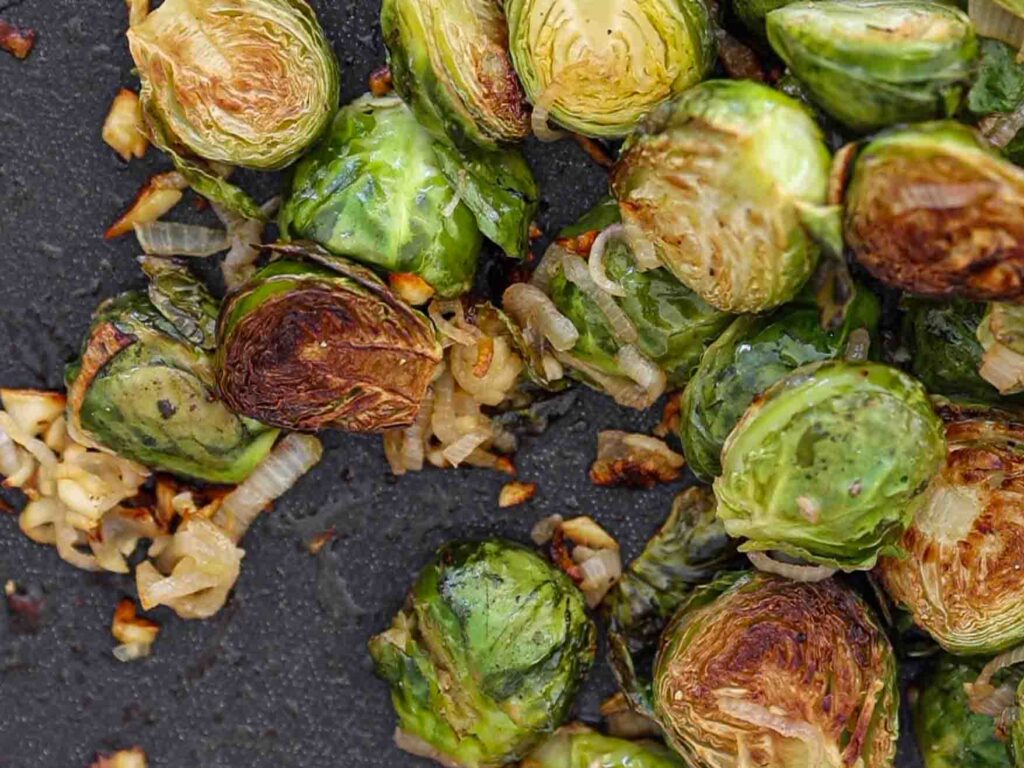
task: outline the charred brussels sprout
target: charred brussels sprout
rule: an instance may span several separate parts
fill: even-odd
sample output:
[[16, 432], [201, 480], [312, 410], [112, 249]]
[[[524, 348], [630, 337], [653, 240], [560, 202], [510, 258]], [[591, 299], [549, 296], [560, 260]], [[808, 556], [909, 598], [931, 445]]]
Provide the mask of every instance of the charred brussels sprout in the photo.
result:
[[520, 768], [685, 768], [681, 758], [661, 744], [643, 741], [632, 741], [606, 736], [582, 727], [576, 728], [569, 726], [551, 737], [526, 760], [521, 763]]
[[408, 107], [395, 98], [378, 99], [364, 97], [341, 109], [323, 142], [296, 166], [290, 193], [279, 218], [284, 235], [313, 240], [334, 252], [392, 273], [411, 273], [421, 278], [441, 296], [457, 296], [469, 288], [475, 272], [482, 239], [471, 212], [442, 172], [429, 134], [419, 126]]
[[[664, 373], [669, 386], [682, 386], [696, 367], [707, 345], [725, 329], [733, 318], [709, 306], [665, 269], [642, 270], [622, 232], [616, 206], [602, 205], [586, 216], [580, 224], [562, 233], [545, 258], [541, 282], [556, 308], [573, 323], [580, 336], [569, 354], [579, 365], [581, 378], [604, 390], [603, 379], [587, 378], [587, 371], [596, 369], [599, 373], [630, 385], [640, 385], [634, 371], [623, 365], [624, 350], [631, 346]], [[601, 217], [609, 220], [603, 230], [599, 224]], [[598, 225], [596, 229], [587, 229], [591, 222]]]
[[443, 354], [430, 321], [401, 301], [371, 272], [325, 252], [311, 244], [275, 247], [281, 258], [262, 269], [224, 302], [218, 324], [218, 381], [222, 395], [233, 408], [263, 422], [295, 430], [330, 428], [372, 432], [412, 425]]
[[600, 138], [619, 138], [628, 134], [640, 118], [654, 106], [700, 81], [713, 64], [714, 43], [709, 15], [704, 3], [694, 0], [505, 0], [513, 62], [535, 111], [535, 118], [549, 116], [561, 125], [577, 133]]
[[868, 142], [857, 157], [846, 194], [845, 239], [859, 260], [874, 276], [890, 285], [915, 294], [938, 297], [956, 296], [976, 300], [1016, 300], [1024, 297], [1024, 217], [1019, 216], [1024, 200], [1024, 171], [998, 156], [974, 131], [958, 123], [946, 121], [921, 124], [888, 132]]
[[655, 667], [655, 705], [660, 723], [674, 746], [694, 768], [729, 768], [752, 765], [768, 768], [791, 768], [799, 766], [887, 768], [893, 764], [896, 749], [898, 696], [895, 661], [890, 645], [862, 600], [833, 579], [811, 585], [763, 575], [728, 576], [698, 591], [684, 604], [665, 634]]
[[944, 469], [933, 479], [916, 508], [914, 519], [900, 541], [901, 556], [881, 559], [880, 569], [888, 593], [948, 652], [963, 655], [993, 654], [1024, 642], [1024, 578], [1018, 566], [1024, 543], [1024, 530], [1019, 523], [1024, 513], [1024, 424], [1005, 421], [1005, 414], [975, 409], [964, 415], [951, 406], [945, 410], [948, 453]]
[[270, 451], [278, 432], [232, 412], [217, 396], [213, 360], [186, 332], [214, 320], [199, 303], [193, 304], [188, 319], [181, 313], [184, 305], [177, 296], [178, 305], [168, 314], [141, 292], [129, 292], [102, 304], [96, 312], [79, 360], [67, 369], [69, 426], [75, 439], [87, 445], [99, 445], [152, 468], [208, 482], [239, 484]]
[[729, 436], [722, 450], [722, 475], [714, 482], [719, 514], [731, 536], [747, 538], [742, 551], [777, 550], [808, 561], [847, 570], [872, 568], [880, 551], [889, 551], [911, 519], [912, 503], [944, 463], [945, 447], [942, 422], [932, 409], [924, 388], [915, 379], [882, 364], [831, 361], [798, 368], [754, 401]]
[[951, 115], [957, 109], [978, 53], [978, 43], [968, 15], [956, 8], [927, 0], [820, 0], [789, 4], [767, 15], [767, 36], [773, 48], [828, 113], [852, 129], [866, 132], [902, 122], [915, 122]]
[[142, 107], [157, 144], [173, 151], [183, 151], [203, 159], [258, 169], [279, 169], [291, 163], [311, 145], [326, 127], [338, 103], [340, 84], [339, 66], [311, 7], [302, 0], [167, 0], [128, 32], [129, 45], [142, 81]]
[[925, 768], [1012, 768], [1013, 764], [1005, 744], [996, 737], [995, 719], [972, 712], [963, 686], [974, 682], [982, 668], [981, 662], [944, 657], [912, 698], [915, 734]]
[[513, 67], [508, 48], [508, 29], [500, 3], [491, 0], [385, 0], [382, 7], [381, 24], [396, 89], [410, 106], [421, 123], [436, 137], [447, 136], [457, 145], [464, 146], [468, 142], [488, 146], [525, 139], [529, 135], [530, 125], [523, 92]]
[[508, 542], [496, 540], [479, 543], [461, 543], [444, 546], [415, 582], [405, 608], [397, 615], [390, 629], [369, 641], [378, 674], [391, 685], [392, 699], [399, 721], [397, 741], [404, 748], [451, 765], [473, 768], [505, 765], [523, 759], [541, 739], [561, 725], [594, 658], [596, 635], [581, 593], [566, 576], [530, 550]]
[[873, 335], [878, 323], [881, 309], [878, 300], [866, 289], [859, 289], [840, 327], [833, 331], [822, 330], [818, 311], [810, 306], [793, 305], [766, 316], [747, 316], [739, 318], [708, 348], [681, 399], [680, 436], [689, 465], [701, 479], [709, 482], [721, 473], [720, 456], [725, 440], [755, 397], [800, 366], [841, 356], [847, 346], [851, 332], [863, 328]]
[[729, 312], [761, 312], [792, 300], [818, 263], [819, 248], [812, 234], [837, 213], [824, 207], [830, 160], [821, 132], [804, 107], [778, 91], [751, 81], [709, 81], [693, 88], [651, 112], [628, 141], [612, 174], [612, 189], [619, 202], [623, 219], [636, 248], [652, 246], [661, 262], [709, 304]]

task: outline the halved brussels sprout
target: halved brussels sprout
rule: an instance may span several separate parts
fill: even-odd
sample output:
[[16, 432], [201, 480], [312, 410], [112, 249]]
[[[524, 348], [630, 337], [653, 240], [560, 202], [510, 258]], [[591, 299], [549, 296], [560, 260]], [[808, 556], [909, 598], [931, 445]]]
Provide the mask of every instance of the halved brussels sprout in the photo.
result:
[[913, 521], [900, 540], [901, 555], [880, 560], [880, 570], [886, 589], [894, 601], [912, 614], [916, 622], [948, 652], [964, 655], [993, 654], [1024, 642], [1024, 576], [1018, 566], [1024, 543], [1024, 529], [1020, 524], [1024, 510], [1024, 424], [1006, 420], [1005, 414], [975, 408], [966, 414], [951, 406], [944, 409], [948, 454], [944, 468], [932, 481], [915, 508]]
[[748, 316], [739, 318], [708, 348], [681, 399], [680, 436], [688, 464], [700, 479], [710, 482], [721, 473], [720, 455], [727, 437], [755, 397], [800, 366], [842, 356], [853, 331], [863, 328], [873, 335], [880, 317], [880, 306], [876, 297], [865, 289], [859, 288], [839, 328], [828, 332], [821, 327], [818, 310], [810, 306], [792, 305], [766, 316]]
[[658, 718], [672, 744], [694, 768], [732, 768], [755, 765], [761, 768], [834, 767], [890, 768], [895, 757], [898, 726], [898, 692], [895, 659], [888, 641], [865, 604], [854, 593], [832, 579], [811, 585], [760, 574], [726, 576], [694, 593], [666, 631], [655, 667], [655, 705]]
[[282, 168], [297, 159], [322, 133], [339, 103], [340, 75], [337, 61], [311, 7], [303, 0], [165, 0], [158, 8], [128, 30], [129, 45], [142, 81], [141, 97], [143, 112], [160, 148], [190, 153], [205, 160], [265, 170]]
[[365, 96], [340, 110], [323, 142], [296, 166], [290, 194], [281, 211], [280, 224], [284, 236], [314, 240], [334, 252], [392, 273], [411, 273], [425, 280], [440, 296], [459, 296], [472, 284], [482, 239], [472, 213], [443, 174], [429, 134], [416, 121], [411, 111], [396, 97], [377, 99]]
[[875, 277], [892, 286], [915, 294], [939, 297], [957, 296], [975, 300], [1013, 301], [1024, 297], [1024, 218], [1019, 215], [1024, 202], [1024, 170], [1003, 159], [970, 128], [955, 122], [943, 121], [895, 129], [869, 141], [856, 158], [845, 200], [845, 239], [857, 258]]
[[79, 360], [66, 370], [69, 428], [75, 440], [84, 444], [100, 446], [152, 468], [208, 482], [239, 484], [271, 450], [278, 431], [233, 413], [218, 397], [212, 358], [182, 330], [213, 321], [202, 305], [206, 290], [195, 288], [201, 302], [191, 305], [192, 314], [185, 323], [180, 302], [172, 314], [153, 302], [142, 292], [129, 292], [103, 303], [97, 310]]
[[685, 768], [681, 758], [663, 745], [648, 741], [633, 741], [606, 736], [586, 728], [568, 726], [548, 739], [528, 758], [520, 764], [520, 768]]
[[[580, 336], [566, 358], [583, 362], [576, 370], [585, 382], [616, 395], [614, 384], [610, 390], [605, 379], [587, 375], [593, 368], [610, 379], [621, 380], [627, 389], [641, 384], [623, 368], [623, 349], [631, 346], [664, 372], [668, 385], [678, 387], [686, 382], [706, 348], [731, 322], [731, 316], [708, 305], [664, 268], [642, 270], [623, 233], [616, 206], [603, 204], [583, 218], [584, 223], [562, 233], [538, 269], [537, 283], [549, 296], [557, 309], [572, 322]], [[587, 229], [589, 219], [597, 228]]]
[[654, 249], [659, 260], [707, 303], [728, 312], [760, 312], [784, 304], [795, 296], [817, 266], [820, 249], [813, 235], [839, 214], [824, 207], [830, 162], [829, 153], [818, 126], [800, 103], [766, 86], [748, 81], [707, 81], [652, 111], [626, 144], [612, 174], [612, 189], [620, 205], [623, 221], [636, 248]]
[[714, 63], [714, 40], [708, 10], [699, 0], [505, 0], [512, 58], [535, 113], [535, 119], [550, 117], [562, 126], [583, 135], [602, 138], [623, 138], [651, 108], [700, 81]]
[[526, 139], [531, 129], [524, 94], [514, 70], [508, 49], [508, 28], [499, 2], [488, 0], [385, 0], [381, 13], [381, 25], [396, 90], [411, 107], [419, 121], [437, 138], [447, 137], [461, 148], [468, 142], [486, 146]]
[[371, 271], [331, 255], [311, 243], [272, 247], [282, 257], [266, 266], [224, 302], [218, 324], [217, 376], [222, 397], [236, 410], [268, 424], [296, 430], [335, 428], [361, 432], [374, 432], [412, 425], [442, 358], [442, 349], [427, 318], [401, 301]]
[[813, 563], [849, 570], [871, 569], [880, 553], [894, 553], [893, 545], [913, 516], [912, 501], [921, 493], [946, 460], [942, 421], [935, 414], [922, 385], [902, 372], [880, 364], [831, 361], [798, 368], [754, 401], [729, 436], [722, 450], [722, 474], [714, 483], [719, 515], [731, 536], [748, 538], [741, 551], [780, 551]]
[[925, 0], [819, 0], [788, 4], [766, 15], [767, 34], [772, 47], [828, 113], [854, 130], [866, 132], [902, 122], [915, 122], [951, 115], [957, 109], [978, 53], [978, 42], [967, 14], [955, 7]]
[[457, 543], [444, 546], [418, 578], [402, 611], [396, 617], [391, 628], [369, 641], [377, 673], [391, 685], [392, 699], [399, 721], [397, 741], [403, 747], [449, 765], [476, 768], [504, 765], [524, 758], [544, 736], [562, 725], [595, 655], [596, 629], [587, 615], [582, 594], [567, 576], [530, 550], [507, 541], [493, 540], [480, 543]]
[[1014, 764], [1008, 752], [1006, 744], [997, 738], [995, 722], [992, 717], [974, 713], [970, 708], [964, 685], [974, 682], [984, 664], [980, 661], [943, 657], [911, 699], [914, 718], [914, 731], [925, 768], [1011, 768]]

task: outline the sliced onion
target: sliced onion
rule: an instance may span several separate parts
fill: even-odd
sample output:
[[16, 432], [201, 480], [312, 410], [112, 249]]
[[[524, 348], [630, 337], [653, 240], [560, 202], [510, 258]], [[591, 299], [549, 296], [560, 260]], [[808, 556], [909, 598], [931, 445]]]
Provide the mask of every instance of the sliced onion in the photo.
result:
[[454, 381], [449, 371], [445, 369], [434, 384], [434, 404], [431, 420], [431, 429], [442, 444], [449, 445], [457, 441], [461, 435], [456, 424], [454, 404]]
[[851, 332], [845, 349], [844, 358], [850, 362], [863, 362], [867, 360], [870, 348], [871, 341], [869, 332], [864, 328], [858, 328]]
[[22, 454], [18, 450], [16, 445], [2, 428], [0, 428], [0, 476], [8, 478], [16, 474], [22, 467], [23, 463], [21, 459]]
[[665, 372], [647, 358], [633, 345], [624, 345], [618, 352], [616, 356], [617, 363], [625, 375], [643, 389], [650, 404], [654, 403], [664, 392], [667, 386], [667, 378]]
[[564, 521], [562, 515], [554, 514], [539, 521], [533, 528], [531, 532], [531, 538], [538, 547], [548, 543], [553, 538], [555, 531], [561, 527]]
[[614, 399], [616, 403], [626, 407], [642, 410], [651, 406], [660, 394], [652, 398], [649, 392], [623, 376], [616, 376], [608, 374], [569, 352], [556, 351], [555, 355], [559, 362], [582, 373], [588, 382], [592, 382], [594, 386], [602, 390]]
[[977, 32], [981, 36], [994, 38], [1010, 45], [1016, 49], [1024, 48], [1024, 20], [1004, 8], [992, 0], [968, 0], [968, 12]]
[[1002, 670], [1020, 663], [1024, 661], [1024, 644], [997, 656], [988, 662], [983, 668], [977, 679], [972, 683], [965, 684], [964, 689], [968, 696], [970, 709], [980, 714], [989, 714], [1004, 697], [991, 683], [992, 679]]
[[595, 551], [592, 555], [579, 564], [579, 569], [582, 580], [579, 586], [585, 597], [589, 608], [596, 608], [602, 601], [607, 593], [622, 578], [622, 565], [620, 553], [617, 549], [604, 549]]
[[162, 221], [135, 224], [134, 230], [140, 246], [145, 254], [160, 256], [178, 256], [207, 257], [226, 250], [230, 247], [231, 243], [227, 231], [201, 226]]
[[995, 387], [1001, 394], [1006, 395], [1017, 393], [1024, 388], [1024, 355], [1019, 354], [1003, 344], [996, 342], [985, 351], [979, 371], [979, 375]]
[[[472, 328], [466, 323], [462, 303], [458, 300], [440, 300], [436, 299], [428, 306], [428, 315], [439, 332], [456, 343], [465, 346], [474, 346], [480, 336], [478, 329]], [[446, 319], [444, 315], [452, 312], [455, 316], [455, 323]]]
[[642, 271], [647, 271], [661, 267], [655, 246], [645, 233], [637, 225], [623, 224], [623, 233], [630, 248], [638, 267]]
[[1013, 112], [992, 115], [982, 120], [980, 126], [982, 133], [989, 142], [998, 149], [1004, 149], [1024, 127], [1024, 101]]
[[549, 124], [549, 119], [550, 115], [548, 109], [538, 104], [534, 106], [531, 115], [531, 126], [534, 136], [540, 141], [546, 143], [551, 143], [559, 141], [567, 136], [566, 132], [552, 129]]
[[748, 552], [747, 556], [750, 561], [758, 570], [780, 576], [795, 581], [805, 583], [818, 583], [832, 577], [836, 573], [837, 569], [820, 566], [800, 565], [781, 562], [774, 559], [764, 552]]
[[554, 243], [546, 251], [540, 262], [532, 273], [530, 283], [546, 294], [550, 289], [551, 280], [561, 269], [561, 259], [564, 249]]
[[323, 451], [321, 441], [310, 435], [293, 433], [286, 436], [253, 471], [246, 480], [225, 497], [214, 520], [238, 542], [258, 515], [271, 503], [288, 491], [298, 480], [320, 461]]
[[603, 230], [593, 242], [588, 259], [588, 264], [590, 276], [600, 289], [613, 296], [622, 297], [627, 295], [625, 289], [618, 283], [610, 279], [605, 272], [604, 258], [608, 245], [612, 239], [623, 236], [623, 230], [622, 224], [614, 224]]
[[579, 257], [564, 252], [562, 260], [562, 266], [565, 277], [591, 299], [595, 302], [609, 323], [613, 335], [620, 343], [631, 344], [638, 339], [638, 332], [632, 322], [615, 301], [613, 297], [601, 289], [593, 280], [588, 269]]
[[579, 339], [579, 333], [569, 318], [559, 312], [549, 297], [537, 286], [524, 283], [517, 283], [508, 287], [503, 296], [503, 308], [523, 327], [535, 325], [556, 351], [566, 351], [573, 348]]
[[472, 453], [485, 443], [490, 437], [490, 433], [483, 430], [474, 430], [461, 437], [443, 450], [443, 456], [451, 465], [456, 467], [468, 459]]
[[[261, 249], [264, 223], [257, 219], [247, 219], [214, 203], [213, 208], [218, 217], [226, 225], [231, 241], [231, 246], [221, 266], [226, 288], [233, 291], [246, 281], [252, 274]], [[266, 201], [261, 207], [261, 212], [268, 218], [274, 216], [282, 203], [281, 196], [275, 196]]]
[[0, 411], [0, 427], [12, 441], [19, 445], [31, 454], [42, 466], [52, 470], [58, 463], [57, 457], [42, 440], [33, 437], [23, 430], [8, 413]]

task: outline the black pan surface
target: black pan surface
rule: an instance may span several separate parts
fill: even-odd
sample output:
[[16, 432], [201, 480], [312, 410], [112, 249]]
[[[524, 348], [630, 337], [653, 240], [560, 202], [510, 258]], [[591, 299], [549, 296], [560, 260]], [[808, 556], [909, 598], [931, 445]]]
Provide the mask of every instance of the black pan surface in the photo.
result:
[[[398, 752], [392, 745], [393, 717], [385, 685], [374, 679], [365, 649], [367, 639], [388, 624], [413, 577], [438, 545], [453, 538], [501, 535], [525, 541], [534, 522], [552, 513], [591, 515], [619, 537], [630, 558], [663, 519], [680, 485], [643, 492], [594, 488], [586, 475], [601, 428], [649, 431], [659, 414], [625, 412], [594, 393], [580, 391], [573, 409], [540, 438], [528, 438], [516, 458], [522, 479], [540, 482], [538, 497], [525, 506], [501, 511], [496, 500], [505, 477], [484, 471], [429, 471], [395, 480], [386, 467], [379, 438], [329, 434], [323, 463], [248, 533], [241, 579], [227, 607], [211, 621], [186, 622], [161, 609], [153, 615], [164, 626], [151, 658], [124, 665], [111, 655], [110, 620], [119, 597], [134, 594], [130, 578], [78, 571], [19, 533], [15, 517], [0, 514], [0, 580], [43, 589], [46, 607], [37, 631], [31, 632], [0, 610], [0, 766], [15, 768], [85, 768], [97, 751], [140, 745], [154, 766], [173, 768], [391, 768], [429, 765]], [[169, 165], [156, 151], [126, 166], [101, 142], [101, 123], [119, 86], [137, 88], [124, 38], [125, 5], [117, 0], [0, 0], [0, 18], [39, 30], [37, 48], [25, 62], [0, 52], [0, 386], [59, 388], [64, 364], [73, 355], [99, 300], [143, 283], [132, 239], [107, 243], [101, 234], [150, 174]], [[540, 224], [548, 234], [573, 221], [606, 191], [606, 177], [571, 141], [549, 146], [532, 143], [527, 150], [545, 195]], [[343, 94], [346, 101], [364, 92], [369, 73], [384, 61], [374, 0], [314, 1], [344, 69]], [[612, 691], [611, 677], [599, 662], [578, 707], [582, 717], [596, 720], [598, 703]], [[303, 543], [333, 526], [339, 537], [313, 557]], [[265, 177], [245, 182], [268, 197], [278, 180]], [[921, 765], [905, 737], [900, 768]]]

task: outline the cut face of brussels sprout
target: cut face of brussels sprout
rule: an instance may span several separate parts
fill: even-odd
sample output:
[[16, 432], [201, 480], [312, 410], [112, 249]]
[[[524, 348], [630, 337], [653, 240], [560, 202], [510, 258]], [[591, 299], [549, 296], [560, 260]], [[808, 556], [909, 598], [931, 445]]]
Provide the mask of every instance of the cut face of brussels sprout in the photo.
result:
[[443, 548], [415, 583], [406, 606], [397, 616], [390, 629], [369, 641], [378, 674], [391, 685], [392, 699], [399, 721], [400, 743], [420, 744], [444, 764], [472, 768], [503, 765], [522, 759], [543, 737], [561, 725], [594, 658], [596, 634], [580, 592], [566, 576], [534, 553], [510, 542], [456, 543]]
[[939, 297], [957, 296], [975, 300], [1014, 300], [1024, 296], [1024, 219], [1019, 214], [1024, 201], [1024, 171], [998, 156], [974, 131], [956, 122], [933, 122], [894, 130], [868, 142], [856, 160], [846, 194], [845, 239], [861, 263], [882, 282], [915, 294]]
[[881, 559], [880, 571], [891, 598], [911, 613], [918, 624], [949, 652], [964, 655], [993, 654], [1024, 642], [1024, 581], [1017, 563], [1024, 545], [1024, 529], [1020, 524], [1024, 510], [1024, 425], [1004, 421], [1002, 414], [978, 410], [964, 417], [951, 408], [946, 414], [948, 454], [944, 469], [934, 478], [917, 505], [913, 521], [899, 542], [904, 556]]
[[859, 289], [840, 327], [833, 331], [822, 330], [817, 310], [809, 306], [792, 305], [767, 316], [739, 318], [709, 347], [681, 399], [680, 437], [689, 466], [701, 479], [710, 482], [721, 473], [720, 456], [725, 440], [753, 399], [799, 366], [834, 358], [843, 354], [852, 331], [862, 328], [873, 334], [878, 324], [881, 309], [878, 301], [867, 289]]
[[585, 728], [571, 726], [561, 730], [542, 744], [531, 756], [521, 763], [520, 768], [685, 768], [681, 758], [663, 745], [647, 741], [638, 742], [606, 736]]
[[240, 483], [271, 450], [278, 432], [234, 413], [217, 397], [212, 362], [205, 352], [188, 342], [142, 293], [128, 293], [104, 303], [97, 311], [79, 361], [67, 369], [69, 424], [73, 434], [152, 468], [210, 482]]
[[572, 131], [593, 137], [614, 138], [626, 136], [642, 116], [659, 103], [699, 82], [713, 63], [713, 38], [709, 16], [704, 4], [696, 0], [505, 0], [513, 62], [537, 116], [547, 116]]
[[233, 408], [265, 423], [297, 430], [333, 428], [372, 433], [412, 424], [443, 355], [432, 326], [424, 316], [406, 305], [369, 271], [333, 256], [310, 244], [275, 247], [283, 257], [260, 271], [225, 301], [218, 324], [218, 383], [223, 397]]
[[889, 552], [913, 515], [912, 500], [920, 494], [945, 461], [943, 424], [933, 411], [923, 386], [897, 369], [878, 364], [832, 361], [798, 368], [753, 402], [727, 439], [722, 452], [722, 474], [714, 483], [719, 515], [730, 535], [749, 539], [740, 549], [747, 551], [778, 550], [811, 562], [849, 570], [872, 568], [881, 549]]
[[340, 110], [324, 141], [296, 166], [291, 191], [279, 217], [283, 234], [314, 240], [333, 252], [393, 273], [411, 273], [423, 279], [441, 296], [457, 296], [469, 288], [476, 268], [482, 238], [472, 215], [440, 169], [429, 133], [419, 126], [410, 110], [397, 98], [376, 99], [365, 96]]
[[791, 768], [795, 766], [887, 768], [893, 764], [896, 747], [898, 700], [896, 668], [892, 649], [864, 603], [854, 593], [833, 580], [808, 585], [766, 575], [729, 576], [698, 590], [682, 608], [665, 634], [655, 667], [655, 704], [658, 718], [672, 744], [694, 768], [737, 768], [754, 765], [764, 768]]
[[916, 122], [953, 114], [972, 73], [979, 46], [968, 16], [953, 6], [922, 0], [822, 0], [793, 3], [767, 14], [767, 36], [773, 48], [826, 112], [856, 131], [870, 131], [901, 122]]
[[983, 666], [982, 662], [944, 657], [924, 682], [913, 700], [914, 730], [925, 768], [1011, 768], [1014, 764], [1009, 755], [1006, 744], [997, 738], [994, 718], [971, 712], [964, 685], [975, 681]]
[[710, 81], [693, 88], [650, 113], [626, 144], [612, 174], [612, 187], [632, 240], [652, 244], [660, 261], [707, 303], [728, 312], [761, 312], [791, 300], [814, 271], [820, 252], [809, 223], [835, 213], [824, 209], [830, 159], [819, 128], [801, 104], [764, 85], [747, 81]]
[[385, 0], [381, 14], [381, 24], [396, 89], [411, 107], [419, 120], [436, 138], [449, 137], [456, 145], [465, 146], [467, 142], [488, 146], [525, 139], [529, 135], [530, 125], [525, 99], [508, 51], [508, 30], [500, 3], [490, 0]]
[[167, 0], [128, 32], [128, 42], [142, 81], [141, 97], [144, 113], [160, 145], [171, 143], [202, 159], [259, 169], [278, 169], [291, 163], [319, 137], [337, 106], [340, 86], [339, 66], [311, 7], [303, 0]]

